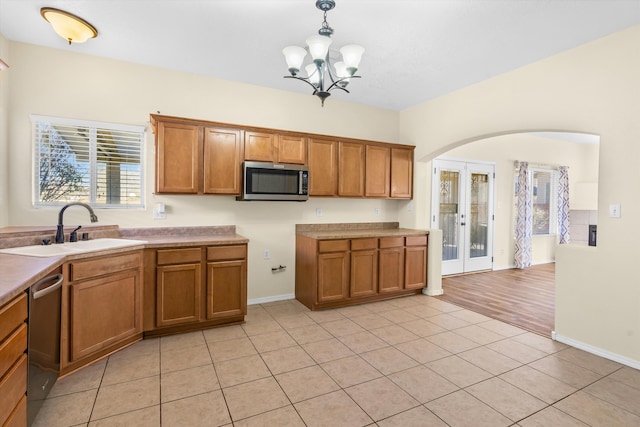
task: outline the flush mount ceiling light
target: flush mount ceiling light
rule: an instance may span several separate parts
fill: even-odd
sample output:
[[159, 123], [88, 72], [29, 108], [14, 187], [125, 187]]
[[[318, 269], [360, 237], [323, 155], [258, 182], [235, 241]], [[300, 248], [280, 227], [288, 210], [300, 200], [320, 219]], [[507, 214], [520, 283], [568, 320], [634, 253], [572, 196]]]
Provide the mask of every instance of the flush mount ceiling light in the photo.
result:
[[[283, 50], [290, 74], [284, 77], [300, 80], [312, 86], [314, 90], [313, 94], [319, 97], [323, 106], [325, 100], [333, 89], [339, 89], [349, 93], [346, 87], [352, 78], [361, 78], [355, 74], [365, 48], [354, 44], [343, 46], [340, 50], [342, 61], [336, 62], [332, 67], [329, 48], [332, 42], [331, 37], [333, 30], [327, 23], [327, 12], [335, 7], [335, 0], [316, 0], [316, 7], [324, 13], [324, 19], [317, 35], [312, 35], [306, 39], [307, 49], [297, 46], [287, 46]], [[297, 76], [308, 50], [311, 55], [312, 62], [305, 66], [306, 77]]]
[[65, 11], [53, 8], [45, 7], [40, 10], [41, 16], [50, 23], [57, 34], [68, 41], [69, 45], [72, 43], [82, 43], [91, 38], [95, 38], [98, 34], [97, 30], [93, 26], [83, 19]]

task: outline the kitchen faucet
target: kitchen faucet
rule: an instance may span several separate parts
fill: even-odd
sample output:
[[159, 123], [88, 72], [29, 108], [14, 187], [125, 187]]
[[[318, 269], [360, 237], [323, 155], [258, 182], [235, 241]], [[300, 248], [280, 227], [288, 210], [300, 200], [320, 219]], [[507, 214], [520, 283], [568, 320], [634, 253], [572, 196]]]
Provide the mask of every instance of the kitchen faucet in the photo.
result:
[[98, 219], [93, 210], [89, 205], [84, 203], [78, 202], [74, 202], [68, 204], [61, 208], [59, 215], [57, 229], [55, 239], [55, 243], [58, 244], [64, 243], [64, 236], [63, 215], [65, 210], [69, 207], [75, 205], [79, 205], [85, 207], [89, 211], [90, 215], [90, 219], [92, 223], [97, 222]]

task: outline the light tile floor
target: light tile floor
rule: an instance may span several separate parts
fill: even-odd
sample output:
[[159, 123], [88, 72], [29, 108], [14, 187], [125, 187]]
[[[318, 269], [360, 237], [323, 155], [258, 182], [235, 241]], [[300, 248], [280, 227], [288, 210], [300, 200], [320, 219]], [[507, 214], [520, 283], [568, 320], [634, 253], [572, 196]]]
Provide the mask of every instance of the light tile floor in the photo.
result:
[[58, 381], [35, 422], [39, 426], [365, 426], [448, 426], [640, 426], [640, 371], [624, 366], [421, 294], [388, 301], [313, 313], [294, 300], [251, 306], [244, 324], [142, 341]]

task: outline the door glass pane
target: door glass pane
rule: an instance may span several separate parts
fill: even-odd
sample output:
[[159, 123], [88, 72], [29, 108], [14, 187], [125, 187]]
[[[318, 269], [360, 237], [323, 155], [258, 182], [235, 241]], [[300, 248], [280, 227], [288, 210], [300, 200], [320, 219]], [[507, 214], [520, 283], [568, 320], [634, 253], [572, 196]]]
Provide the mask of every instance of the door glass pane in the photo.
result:
[[469, 256], [471, 258], [487, 256], [487, 244], [488, 232], [489, 210], [488, 202], [489, 194], [489, 177], [487, 174], [475, 173], [471, 173], [471, 180], [470, 205], [470, 216], [467, 223], [470, 227], [470, 233]]
[[459, 180], [459, 172], [442, 170], [440, 174], [439, 219], [439, 224], [443, 234], [443, 246], [442, 261], [458, 259], [458, 226]]

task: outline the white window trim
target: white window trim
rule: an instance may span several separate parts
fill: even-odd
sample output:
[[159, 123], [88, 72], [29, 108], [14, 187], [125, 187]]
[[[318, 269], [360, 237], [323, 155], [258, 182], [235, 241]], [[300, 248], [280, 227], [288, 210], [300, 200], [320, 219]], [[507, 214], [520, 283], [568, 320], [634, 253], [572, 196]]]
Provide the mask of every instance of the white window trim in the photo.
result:
[[[97, 209], [144, 210], [146, 203], [144, 162], [146, 158], [145, 146], [146, 136], [146, 126], [136, 125], [119, 124], [106, 122], [92, 121], [31, 114], [30, 119], [32, 127], [32, 134], [33, 135], [36, 122], [50, 122], [61, 125], [81, 126], [91, 128], [95, 128], [142, 133], [140, 149], [140, 204], [134, 205], [108, 205], [95, 203], [95, 194], [91, 192], [89, 205]], [[39, 182], [39, 168], [35, 165], [39, 165], [38, 153], [34, 152], [32, 160], [32, 204], [34, 208], [46, 208], [64, 206], [68, 202], [51, 202], [43, 203], [38, 200]], [[91, 176], [90, 181], [93, 189], [96, 178], [95, 151], [95, 144], [90, 144], [90, 151], [91, 162], [90, 172]], [[32, 137], [32, 149], [34, 142]]]

